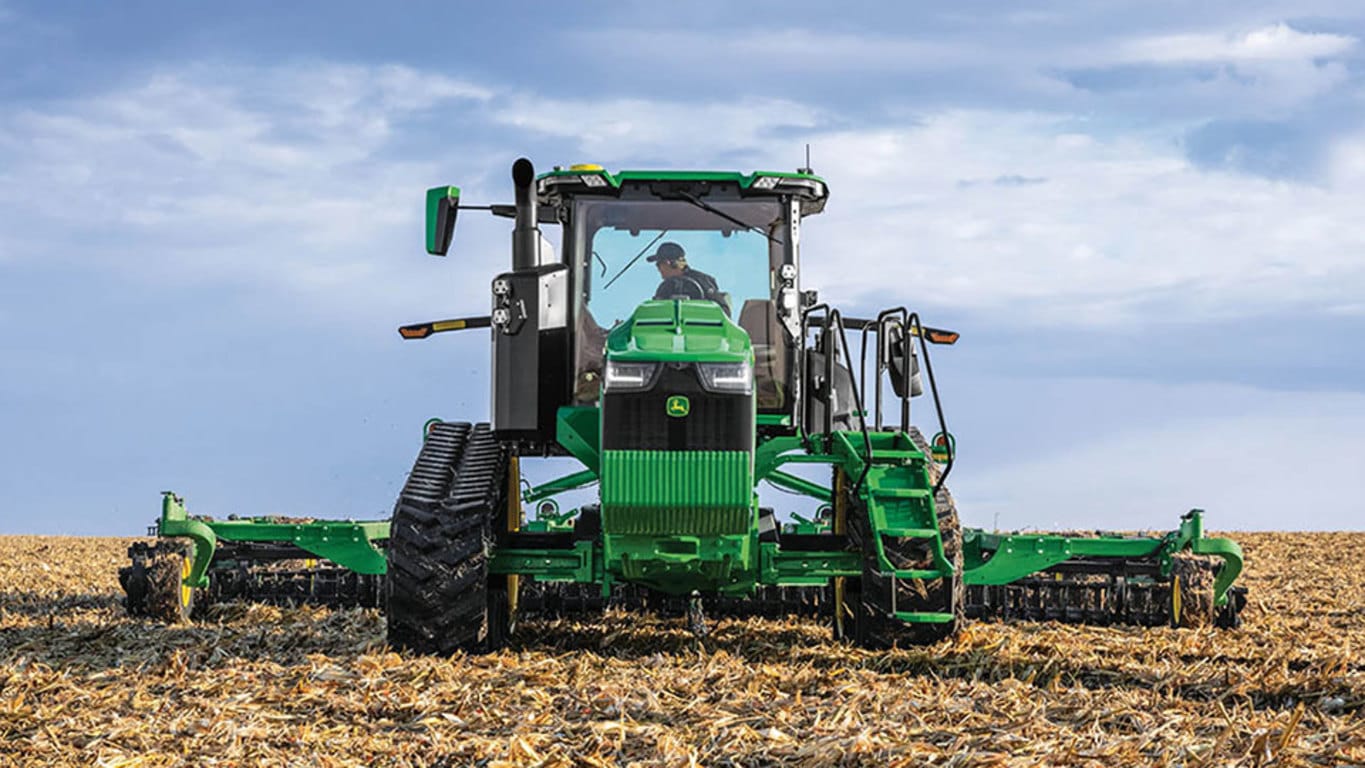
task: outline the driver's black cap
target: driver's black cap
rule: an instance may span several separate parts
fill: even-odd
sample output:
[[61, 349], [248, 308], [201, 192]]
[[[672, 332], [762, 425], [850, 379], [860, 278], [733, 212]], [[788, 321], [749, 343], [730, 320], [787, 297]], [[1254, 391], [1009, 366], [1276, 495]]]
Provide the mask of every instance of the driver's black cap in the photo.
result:
[[672, 262], [687, 258], [684, 249], [675, 242], [665, 242], [660, 244], [656, 252], [646, 258], [647, 261], [653, 263], [661, 261]]

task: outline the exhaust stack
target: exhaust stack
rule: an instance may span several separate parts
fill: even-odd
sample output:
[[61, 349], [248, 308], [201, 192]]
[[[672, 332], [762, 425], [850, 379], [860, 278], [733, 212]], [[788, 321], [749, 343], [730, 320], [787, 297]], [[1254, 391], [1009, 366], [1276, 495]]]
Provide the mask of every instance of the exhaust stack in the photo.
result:
[[532, 186], [534, 182], [535, 173], [533, 163], [528, 159], [523, 157], [515, 161], [512, 167], [512, 175], [515, 191], [515, 222], [512, 247], [512, 270], [535, 269], [540, 263], [540, 246], [541, 234], [537, 224], [537, 205], [533, 198]]
[[495, 277], [492, 284], [492, 309], [489, 322], [492, 327], [492, 429], [498, 439], [549, 443], [555, 440], [558, 408], [569, 403], [573, 378], [570, 364], [572, 345], [569, 321], [569, 266], [553, 262], [553, 250], [538, 228], [539, 206], [534, 190], [535, 170], [531, 160], [519, 157], [512, 166], [515, 200], [511, 270]]

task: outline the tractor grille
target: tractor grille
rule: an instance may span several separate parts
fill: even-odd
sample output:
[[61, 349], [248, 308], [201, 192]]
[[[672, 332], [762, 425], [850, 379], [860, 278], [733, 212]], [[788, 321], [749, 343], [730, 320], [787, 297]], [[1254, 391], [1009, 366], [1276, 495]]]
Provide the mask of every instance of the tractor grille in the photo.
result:
[[686, 534], [701, 535], [742, 534], [749, 530], [752, 514], [750, 507], [753, 486], [750, 453], [738, 451], [689, 451], [685, 452], [609, 450], [602, 454], [602, 525], [605, 532], [611, 534]]
[[[604, 394], [602, 406], [603, 419], [602, 444], [605, 450], [691, 451], [695, 450], [752, 451], [754, 423], [752, 396], [716, 394], [703, 389], [691, 364], [666, 364], [653, 389], [646, 392], [610, 393]], [[684, 417], [670, 417], [666, 411], [666, 401], [673, 395], [685, 395], [690, 403], [690, 413]]]

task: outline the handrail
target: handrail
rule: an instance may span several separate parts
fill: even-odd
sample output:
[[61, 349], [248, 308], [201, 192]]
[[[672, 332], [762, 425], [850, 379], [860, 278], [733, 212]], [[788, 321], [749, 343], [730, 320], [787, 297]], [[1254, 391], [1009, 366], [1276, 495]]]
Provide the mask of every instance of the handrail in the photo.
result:
[[942, 406], [937, 387], [923, 327], [917, 313], [909, 313], [907, 320], [913, 322], [913, 326], [916, 330], [923, 356], [940, 431], [948, 442], [947, 461], [933, 489], [935, 497], [943, 486], [954, 465], [955, 457], [955, 451], [952, 447], [952, 440], [946, 436], [950, 434], [946, 427]]
[[[802, 315], [801, 333], [802, 349], [810, 323], [810, 315], [819, 310], [824, 310], [821, 345], [825, 355], [825, 382], [831, 394], [824, 410], [824, 425], [825, 453], [832, 451], [834, 409], [836, 393], [835, 374], [837, 350], [832, 342], [837, 339], [851, 365], [852, 357], [840, 311], [823, 302], [806, 308]], [[871, 462], [872, 450], [863, 397], [863, 389], [858, 386], [859, 382], [855, 379], [853, 388], [855, 403], [855, 413], [859, 420], [864, 447], [863, 463], [864, 469], [854, 487], [855, 492], [860, 488]], [[806, 416], [803, 397], [801, 401], [803, 410], [798, 421], [798, 432], [805, 441], [804, 431]], [[838, 331], [837, 337], [832, 333], [836, 327]], [[865, 380], [865, 375], [860, 371], [860, 377]]]
[[[898, 324], [904, 331], [918, 338], [939, 428], [942, 433], [948, 433], [924, 329], [918, 314], [902, 306], [881, 311], [874, 320], [849, 319], [848, 323], [853, 325], [861, 332], [859, 366], [854, 385], [855, 404], [864, 440], [864, 467], [854, 485], [855, 492], [865, 480], [871, 461], [871, 445], [866, 406], [867, 372], [866, 359], [869, 332], [877, 334], [877, 346], [874, 420], [875, 428], [880, 431], [883, 427], [882, 412], [883, 377], [889, 342], [888, 329]], [[820, 344], [825, 351], [825, 379], [833, 394], [836, 351], [833, 341], [837, 338], [851, 367], [853, 360], [847, 339], [845, 321], [840, 312], [824, 302], [807, 308], [802, 312], [801, 329], [802, 349], [810, 327], [819, 327], [824, 332]], [[901, 400], [900, 432], [908, 433], [910, 426], [910, 390], [908, 381]], [[933, 487], [935, 497], [942, 488], [954, 465], [954, 452], [949, 450], [945, 465]], [[833, 428], [833, 396], [825, 409], [825, 450], [830, 451]], [[803, 409], [797, 423], [798, 433], [805, 443], [805, 397], [801, 397], [800, 402]], [[823, 312], [823, 317], [812, 317], [816, 312]], [[925, 459], [932, 460], [932, 454]]]

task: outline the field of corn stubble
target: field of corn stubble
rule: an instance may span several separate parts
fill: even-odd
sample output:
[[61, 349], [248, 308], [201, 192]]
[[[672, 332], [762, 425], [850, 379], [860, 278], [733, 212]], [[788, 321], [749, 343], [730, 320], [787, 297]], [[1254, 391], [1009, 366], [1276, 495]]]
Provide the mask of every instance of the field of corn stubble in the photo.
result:
[[688, 765], [996, 765], [1365, 765], [1365, 534], [1238, 534], [1248, 554], [1246, 624], [1235, 631], [971, 624], [958, 640], [925, 649], [866, 652], [831, 643], [827, 627], [803, 622], [726, 621], [700, 641], [678, 623], [616, 614], [591, 624], [543, 623], [524, 626], [513, 648], [483, 657], [413, 658], [388, 651], [380, 613], [229, 605], [196, 625], [163, 626], [124, 617], [115, 574], [129, 540], [0, 536], [0, 765]]

